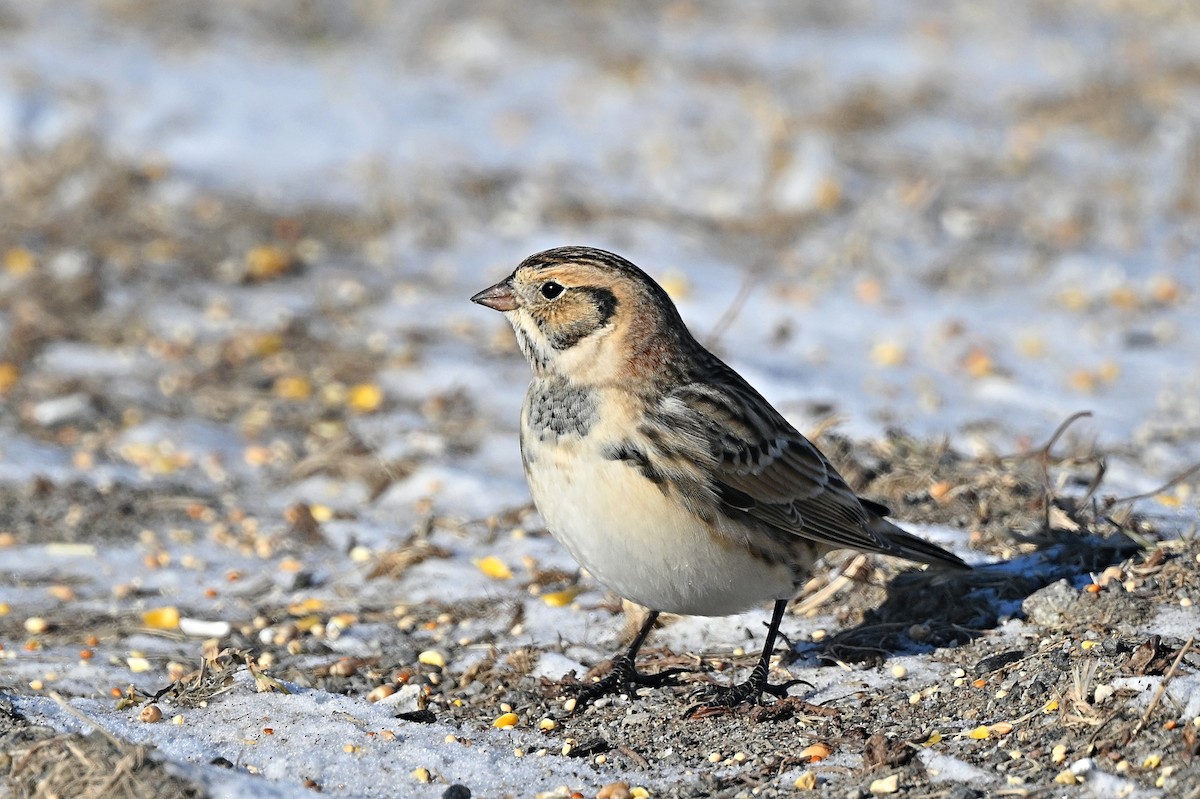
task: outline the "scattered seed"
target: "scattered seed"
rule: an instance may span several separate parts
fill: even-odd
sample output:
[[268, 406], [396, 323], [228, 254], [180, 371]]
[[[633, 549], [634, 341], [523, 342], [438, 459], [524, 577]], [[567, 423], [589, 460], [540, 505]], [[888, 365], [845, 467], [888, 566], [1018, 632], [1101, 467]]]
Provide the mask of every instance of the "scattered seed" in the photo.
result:
[[419, 782], [428, 784], [431, 779], [431, 775], [428, 769], [423, 767], [418, 767], [411, 772], [411, 776]]
[[799, 757], [804, 758], [808, 758], [809, 762], [816, 763], [829, 757], [832, 753], [832, 749], [827, 743], [819, 742], [807, 747], [799, 753]]
[[395, 693], [396, 689], [394, 685], [390, 684], [382, 684], [377, 686], [368, 693], [367, 698], [369, 702], [377, 702]]
[[152, 704], [143, 707], [139, 714], [139, 718], [142, 722], [149, 723], [156, 723], [162, 720], [163, 716], [161, 709], [157, 706]]
[[874, 780], [870, 784], [869, 789], [870, 793], [879, 795], [896, 793], [899, 789], [899, 774], [893, 774], [886, 777]]
[[381, 407], [384, 397], [382, 389], [377, 385], [370, 383], [357, 384], [351, 388], [347, 397], [347, 404], [354, 412], [366, 414], [375, 412]]
[[517, 725], [519, 718], [516, 713], [511, 712], [507, 712], [498, 717], [493, 721], [492, 726], [498, 729], [507, 729]]
[[440, 668], [444, 668], [446, 664], [446, 654], [440, 650], [434, 649], [422, 651], [418, 656], [419, 663]]
[[614, 782], [605, 785], [597, 792], [596, 799], [629, 799], [632, 795], [629, 784], [625, 782]]
[[579, 586], [559, 591], [551, 592], [542, 595], [543, 602], [552, 607], [565, 607], [570, 605], [582, 590]]
[[907, 676], [908, 672], [906, 667], [902, 664], [894, 664], [891, 668], [891, 673], [894, 678], [898, 680], [903, 679]]
[[798, 776], [794, 782], [794, 787], [800, 790], [806, 791], [815, 789], [817, 784], [816, 775], [810, 771], [804, 771]]

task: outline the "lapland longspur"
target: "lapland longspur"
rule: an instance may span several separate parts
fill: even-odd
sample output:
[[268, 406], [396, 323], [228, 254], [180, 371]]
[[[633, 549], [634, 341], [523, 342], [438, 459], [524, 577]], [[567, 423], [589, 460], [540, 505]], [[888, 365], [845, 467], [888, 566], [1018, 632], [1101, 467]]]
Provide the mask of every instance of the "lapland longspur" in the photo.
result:
[[531, 494], [548, 528], [581, 565], [612, 590], [652, 610], [627, 652], [616, 657], [609, 677], [582, 690], [581, 704], [602, 694], [669, 682], [678, 669], [650, 676], [637, 672], [633, 660], [660, 612], [709, 616], [736, 614], [769, 599], [775, 608], [760, 659], [747, 681], [724, 690], [715, 704], [757, 702], [764, 692], [784, 697], [788, 686], [768, 683], [768, 666], [784, 610], [818, 558], [831, 549], [847, 548], [887, 554], [942, 567], [969, 568], [958, 557], [887, 522], [888, 508], [857, 496], [823, 455], [738, 374], [694, 339], [665, 291], [643, 271], [614, 253], [583, 247], [561, 247], [530, 256], [508, 277], [470, 298], [505, 314], [534, 373], [521, 415], [521, 454]]

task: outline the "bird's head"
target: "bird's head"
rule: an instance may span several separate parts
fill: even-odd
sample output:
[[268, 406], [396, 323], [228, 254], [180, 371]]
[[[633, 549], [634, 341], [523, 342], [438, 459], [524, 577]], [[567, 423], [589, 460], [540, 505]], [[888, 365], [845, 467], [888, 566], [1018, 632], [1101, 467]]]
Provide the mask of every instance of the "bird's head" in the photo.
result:
[[515, 330], [519, 345], [536, 373], [554, 372], [580, 382], [595, 383], [615, 382], [635, 376], [660, 373], [671, 366], [671, 349], [691, 339], [668, 295], [655, 281], [630, 262], [607, 251], [584, 247], [561, 247], [540, 252], [524, 260], [508, 278], [472, 296], [472, 301], [504, 313]]

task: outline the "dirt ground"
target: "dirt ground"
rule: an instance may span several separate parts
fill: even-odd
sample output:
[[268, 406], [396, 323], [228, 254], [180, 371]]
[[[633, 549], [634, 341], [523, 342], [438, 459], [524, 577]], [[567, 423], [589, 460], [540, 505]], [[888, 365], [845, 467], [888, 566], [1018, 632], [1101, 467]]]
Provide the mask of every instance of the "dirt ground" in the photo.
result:
[[[541, 651], [496, 638], [483, 658], [461, 672], [416, 658], [435, 639], [450, 664], [464, 660], [456, 632], [497, 614], [493, 603], [429, 603], [408, 607], [353, 605], [355, 623], [388, 622], [380, 658], [341, 658], [279, 598], [240, 597], [233, 632], [203, 661], [181, 644], [179, 681], [147, 686], [113, 702], [145, 703], [152, 689], [161, 705], [180, 708], [215, 700], [248, 657], [278, 679], [354, 697], [419, 685], [417, 707], [400, 716], [409, 725], [440, 719], [470, 730], [490, 726], [501, 703], [546, 726], [543, 750], [525, 756], [600, 758], [644, 773], [654, 796], [791, 796], [791, 782], [815, 779], [824, 795], [865, 797], [896, 776], [899, 795], [965, 798], [988, 794], [964, 781], [938, 782], [917, 753], [936, 747], [1010, 784], [1004, 795], [1066, 795], [1090, 775], [1067, 768], [1082, 758], [1141, 787], [1188, 797], [1200, 775], [1197, 727], [1178, 718], [1169, 688], [1149, 707], [1141, 690], [1111, 687], [1115, 678], [1191, 674], [1200, 662], [1192, 640], [1146, 633], [1146, 619], [1200, 598], [1195, 576], [1200, 549], [1194, 534], [1162, 540], [1159, 523], [1108, 497], [1096, 482], [1103, 454], [1068, 436], [1018, 456], [970, 458], [943, 444], [895, 435], [877, 442], [852, 442], [828, 432], [817, 439], [863, 493], [891, 503], [904, 520], [969, 530], [973, 547], [1003, 565], [952, 577], [897, 571], [897, 564], [868, 561], [847, 574], [821, 607], [834, 610], [837, 630], [814, 641], [798, 641], [778, 662], [780, 676], [791, 666], [842, 673], [836, 698], [812, 705], [801, 686], [784, 702], [689, 718], [703, 687], [751, 665], [758, 631], [746, 630], [745, 655], [674, 652], [651, 643], [645, 654], [647, 668], [688, 667], [681, 685], [605, 702], [572, 716], [562, 708], [571, 686], [529, 674]], [[352, 409], [280, 396], [278, 372], [326, 369], [350, 383], [370, 383], [376, 360], [359, 348], [312, 336], [309, 324], [293, 323], [266, 342], [242, 334], [220, 342], [158, 342], [138, 328], [136, 304], [115, 309], [110, 294], [136, 285], [146, 293], [281, 278], [228, 269], [230, 241], [246, 238], [279, 242], [286, 270], [307, 268], [290, 249], [298, 230], [346, 250], [380, 223], [321, 210], [282, 217], [232, 198], [209, 198], [205, 217], [147, 212], [156, 176], [99, 158], [83, 141], [28, 160], [29, 193], [10, 197], [4, 214], [51, 238], [70, 228], [72, 244], [89, 252], [165, 250], [213, 269], [160, 272], [136, 258], [117, 279], [85, 264], [78, 270], [8, 279], [2, 303], [15, 320], [4, 358], [31, 374], [7, 388], [3, 422], [35, 440], [72, 446], [77, 464], [122, 457], [167, 474], [193, 466], [171, 462], [172, 453], [132, 451], [118, 439], [133, 418], [162, 412], [261, 429], [262, 438], [291, 447], [278, 479], [295, 480], [324, 469], [361, 480], [374, 496], [412, 465], [387, 461], [362, 443], [314, 429], [337, 430]], [[264, 557], [286, 552], [337, 558], [307, 507], [289, 508], [286, 528], [248, 525], [237, 492], [208, 492], [173, 477], [148, 488], [116, 481], [105, 488], [37, 476], [0, 483], [0, 526], [6, 547], [48, 541], [99, 546], [143, 536], [146, 567], [171, 569], [150, 530]], [[203, 791], [162, 770], [152, 750], [95, 735], [70, 737], [28, 726], [10, 711], [2, 716], [8, 788], [19, 795], [116, 795], [117, 778], [128, 795], [199, 796]], [[6, 650], [72, 647], [97, 658], [127, 650], [126, 640], [146, 629], [134, 582], [114, 585], [110, 609], [80, 611], [74, 588], [49, 573], [20, 577], [24, 591], [51, 591], [62, 598], [34, 630], [15, 614], [0, 619], [0, 638]], [[155, 353], [161, 370], [144, 378], [159, 392], [64, 376], [36, 368], [38, 352], [57, 341], [135, 345]], [[92, 172], [104, 221], [85, 215], [47, 225], [44, 200], [64, 178]], [[402, 546], [377, 558], [367, 577], [394, 581], [415, 564], [451, 554], [430, 542], [429, 532], [454, 521], [434, 516]], [[440, 397], [418, 409], [428, 424], [465, 443], [471, 424], [467, 397]], [[890, 670], [893, 655], [924, 651], [938, 676], [914, 681]], [[518, 506], [477, 524], [474, 535], [535, 522]], [[528, 587], [543, 593], [570, 588], [578, 575], [553, 569], [536, 575]], [[82, 398], [71, 416], [46, 424], [36, 409], [62, 395]], [[1027, 618], [1017, 636], [988, 634], [1006, 619]], [[680, 785], [654, 779], [665, 766], [694, 776]], [[814, 593], [845, 570], [831, 570], [813, 579]], [[849, 755], [832, 770], [820, 764], [834, 754]], [[894, 678], [863, 682], [863, 668]], [[1090, 573], [1094, 578], [1082, 592], [1070, 582]], [[949, 736], [968, 721], [978, 733]], [[259, 635], [273, 621], [274, 637]]]

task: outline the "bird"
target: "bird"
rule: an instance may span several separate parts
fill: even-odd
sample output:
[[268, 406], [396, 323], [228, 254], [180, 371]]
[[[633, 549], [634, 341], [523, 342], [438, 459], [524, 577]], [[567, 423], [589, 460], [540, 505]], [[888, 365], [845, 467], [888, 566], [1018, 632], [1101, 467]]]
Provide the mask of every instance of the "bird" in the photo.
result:
[[636, 669], [635, 657], [661, 613], [724, 617], [773, 601], [773, 612], [760, 658], [745, 682], [717, 688], [708, 708], [761, 703], [764, 694], [782, 698], [796, 681], [772, 685], [768, 668], [787, 604], [810, 576], [815, 562], [829, 551], [842, 548], [885, 554], [947, 569], [970, 569], [959, 557], [892, 524], [887, 507], [857, 495], [822, 453], [735, 370], [695, 340], [666, 291], [645, 272], [618, 254], [586, 246], [564, 246], [529, 255], [508, 277], [470, 297], [471, 301], [504, 314], [532, 371], [520, 418], [520, 453], [530, 492], [547, 529], [589, 573], [614, 592], [650, 610], [628, 649], [614, 658], [608, 676], [581, 689], [575, 708], [604, 695], [675, 683], [679, 668], [648, 675]]

